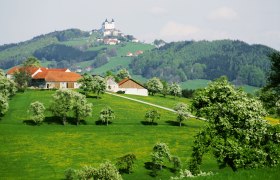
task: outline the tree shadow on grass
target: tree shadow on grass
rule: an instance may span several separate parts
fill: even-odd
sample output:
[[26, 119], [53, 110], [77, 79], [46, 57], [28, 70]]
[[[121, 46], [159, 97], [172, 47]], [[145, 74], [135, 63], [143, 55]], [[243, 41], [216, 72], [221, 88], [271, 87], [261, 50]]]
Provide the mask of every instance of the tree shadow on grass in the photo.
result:
[[[102, 120], [99, 120], [95, 121], [95, 124], [98, 125], [106, 125], [106, 122], [103, 122]], [[112, 122], [110, 121], [108, 121], [108, 124], [112, 124]]]
[[157, 126], [159, 124], [155, 122], [143, 121], [141, 121], [141, 124], [144, 125], [152, 125], [150, 126], [154, 125]]
[[[172, 126], [180, 126], [180, 123], [176, 121], [173, 121], [169, 120], [164, 122], [166, 122], [166, 123]], [[183, 123], [181, 123], [181, 126], [187, 126]]]
[[24, 120], [23, 123], [27, 125], [33, 126], [37, 126], [37, 124], [32, 120]]
[[53, 117], [45, 117], [44, 121], [42, 121], [48, 124], [56, 124], [63, 125], [61, 118], [56, 116], [51, 116]]
[[150, 172], [148, 173], [151, 177], [155, 177], [159, 175], [158, 174], [161, 170], [166, 169], [169, 168], [163, 165], [162, 168], [163, 169], [160, 169], [160, 166], [156, 164], [155, 164], [152, 162], [145, 162], [144, 165], [145, 169], [150, 170]]
[[[63, 125], [61, 118], [56, 116], [51, 116], [53, 117], [46, 117], [44, 121], [45, 123], [50, 124], [56, 124]], [[66, 118], [67, 124], [73, 125], [77, 125], [77, 123], [76, 118], [70, 117], [68, 117]], [[84, 120], [81, 120], [79, 124], [80, 125], [85, 125], [88, 123]]]

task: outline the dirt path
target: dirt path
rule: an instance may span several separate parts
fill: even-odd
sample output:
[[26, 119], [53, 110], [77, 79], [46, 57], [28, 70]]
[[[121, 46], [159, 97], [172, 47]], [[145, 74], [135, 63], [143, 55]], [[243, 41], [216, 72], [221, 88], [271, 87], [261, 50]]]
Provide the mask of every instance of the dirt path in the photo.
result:
[[[123, 96], [116, 94], [108, 92], [105, 93], [122, 98], [137, 102], [148, 105], [162, 109], [172, 112], [174, 112], [175, 114], [176, 111], [170, 108], [165, 107], [151, 103], [136, 99], [128, 97]], [[203, 118], [198, 118], [198, 117], [192, 115], [191, 117], [194, 118], [202, 120], [207, 120]]]

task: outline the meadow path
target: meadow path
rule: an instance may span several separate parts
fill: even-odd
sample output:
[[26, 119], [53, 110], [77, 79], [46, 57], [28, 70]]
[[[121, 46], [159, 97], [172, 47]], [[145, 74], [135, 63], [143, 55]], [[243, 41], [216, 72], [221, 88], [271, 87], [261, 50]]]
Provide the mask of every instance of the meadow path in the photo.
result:
[[[156, 107], [162, 109], [172, 112], [176, 113], [176, 111], [170, 108], [165, 107], [151, 103], [136, 99], [128, 97], [123, 96], [116, 94], [108, 92], [105, 93], [122, 98], [137, 102], [148, 105]], [[194, 118], [202, 120], [206, 120], [207, 119], [197, 117], [192, 115], [190, 116], [193, 118]]]

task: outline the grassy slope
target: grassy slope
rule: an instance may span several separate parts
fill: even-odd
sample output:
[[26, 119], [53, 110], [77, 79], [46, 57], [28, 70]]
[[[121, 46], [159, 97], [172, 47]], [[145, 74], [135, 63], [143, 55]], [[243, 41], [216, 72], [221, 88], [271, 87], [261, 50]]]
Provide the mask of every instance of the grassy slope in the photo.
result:
[[[54, 91], [29, 91], [22, 94], [17, 94], [10, 102], [10, 109], [0, 122], [0, 179], [63, 179], [65, 168], [79, 168], [84, 165], [89, 165], [98, 166], [98, 164], [107, 160], [116, 162], [116, 158], [128, 153], [135, 153], [137, 157], [136, 166], [133, 174], [127, 175], [123, 175], [124, 179], [153, 179], [148, 175], [150, 171], [144, 168], [144, 163], [150, 161], [150, 155], [153, 145], [157, 142], [166, 142], [170, 148], [172, 154], [177, 155], [181, 158], [184, 168], [191, 154], [191, 146], [193, 141], [193, 137], [199, 130], [203, 126], [203, 122], [196, 120], [188, 120], [183, 127], [173, 126], [165, 121], [175, 120], [175, 114], [159, 109], [162, 115], [158, 126], [145, 126], [140, 123], [143, 119], [144, 113], [151, 107], [109, 95], [103, 95], [102, 99], [96, 99], [92, 98], [88, 99], [93, 105], [93, 117], [87, 118], [86, 121], [87, 125], [79, 125], [81, 126], [69, 125], [63, 126], [54, 122], [50, 124], [45, 123], [40, 126], [31, 126], [21, 123], [29, 118], [26, 112], [28, 105], [35, 100], [39, 100], [48, 106], [51, 95]], [[239, 173], [233, 173], [230, 169], [218, 170], [215, 161], [207, 155], [203, 166], [203, 170], [208, 171], [210, 170], [219, 174], [205, 179], [257, 179], [261, 178], [270, 179], [277, 179], [280, 168], [262, 169], [243, 171]], [[98, 113], [104, 105], [110, 105], [115, 111], [116, 115], [116, 119], [109, 127], [95, 125], [94, 121], [98, 119]], [[164, 102], [168, 107], [174, 102], [172, 98], [161, 98], [156, 96], [154, 97], [146, 97], [145, 100], [159, 104]], [[164, 169], [156, 179], [169, 179], [170, 176], [176, 176], [167, 169]], [[50, 121], [51, 114], [47, 111], [46, 116]], [[183, 99], [177, 99], [180, 101], [186, 101]]]
[[[190, 156], [190, 152], [193, 136], [199, 129], [202, 125], [202, 121], [192, 120], [188, 121], [184, 127], [173, 126], [166, 122], [177, 119], [173, 113], [158, 109], [162, 115], [158, 126], [145, 126], [140, 123], [143, 119], [144, 114], [151, 107], [105, 94], [102, 99], [89, 99], [93, 104], [93, 117], [86, 119], [87, 125], [82, 125], [77, 127], [73, 125], [64, 126], [54, 123], [50, 125], [44, 124], [41, 126], [31, 126], [23, 124], [23, 120], [28, 120], [29, 118], [26, 112], [29, 104], [36, 100], [40, 100], [48, 107], [50, 97], [53, 91], [29, 91], [25, 93], [16, 95], [10, 102], [10, 109], [0, 122], [0, 177], [13, 179], [20, 176], [25, 179], [35, 178], [50, 179], [63, 179], [64, 171], [68, 167], [79, 168], [83, 165], [91, 165], [96, 166], [107, 159], [115, 162], [116, 158], [130, 152], [135, 153], [138, 159], [136, 163], [137, 167], [134, 174], [124, 176], [129, 179], [149, 179], [148, 171], [143, 167], [145, 162], [150, 161], [150, 155], [153, 145], [158, 142], [166, 142], [170, 147], [172, 153], [180, 156], [184, 163]], [[110, 105], [116, 112], [116, 119], [113, 124], [107, 127], [94, 125], [94, 121], [98, 119], [98, 112], [106, 105]], [[165, 179], [173, 174], [167, 170], [164, 170], [161, 176]], [[51, 114], [47, 113], [48, 120]]]
[[106, 64], [100, 67], [93, 70], [92, 73], [97, 74], [102, 74], [117, 67], [118, 66], [122, 66], [120, 67], [129, 69], [128, 65], [129, 65], [133, 58], [134, 57], [125, 57], [128, 52], [130, 52], [134, 53], [139, 50], [146, 51], [150, 50], [155, 47], [153, 46], [148, 44], [136, 43], [125, 43], [127, 44], [122, 44], [114, 46], [110, 46], [111, 48], [115, 47], [117, 51], [117, 56], [115, 57], [110, 58], [110, 61]]

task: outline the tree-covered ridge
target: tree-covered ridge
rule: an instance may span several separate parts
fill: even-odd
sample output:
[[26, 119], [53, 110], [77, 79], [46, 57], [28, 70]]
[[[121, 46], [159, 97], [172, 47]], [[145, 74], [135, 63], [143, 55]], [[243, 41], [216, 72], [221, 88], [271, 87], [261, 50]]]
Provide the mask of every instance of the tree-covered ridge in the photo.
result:
[[264, 86], [266, 75], [270, 67], [270, 63], [267, 56], [268, 55], [275, 50], [262, 45], [250, 45], [241, 41], [223, 40], [218, 40], [216, 41], [191, 41], [175, 42], [169, 43], [159, 48], [146, 53], [134, 59], [130, 66], [134, 74], [138, 74], [148, 78], [154, 77], [155, 76], [168, 81], [175, 81], [180, 82], [192, 79], [205, 79], [212, 80], [224, 75], [228, 77], [230, 81], [235, 81], [236, 84], [246, 84], [256, 86]]

